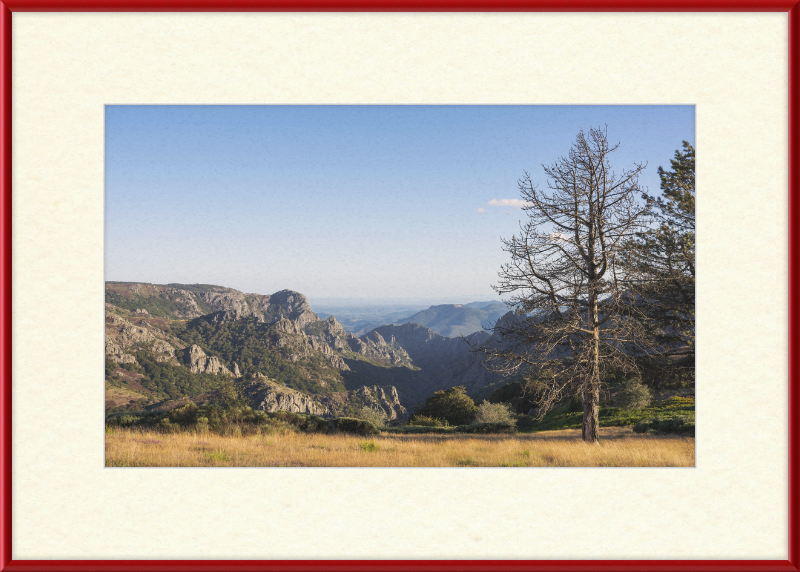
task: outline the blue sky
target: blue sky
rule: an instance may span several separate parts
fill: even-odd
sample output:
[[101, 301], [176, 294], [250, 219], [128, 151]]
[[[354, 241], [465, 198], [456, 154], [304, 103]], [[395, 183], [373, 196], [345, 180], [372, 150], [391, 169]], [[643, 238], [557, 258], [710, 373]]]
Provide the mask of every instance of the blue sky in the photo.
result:
[[541, 165], [550, 164], [567, 153], [579, 130], [607, 125], [609, 141], [622, 143], [611, 162], [618, 172], [640, 161], [649, 163], [639, 182], [652, 193], [659, 192], [658, 166], [666, 167], [683, 140], [694, 144], [694, 106], [107, 106], [105, 172], [105, 280], [153, 282], [212, 283], [267, 295], [287, 287], [311, 298], [458, 303], [499, 298], [491, 289], [502, 263], [509, 261], [499, 238], [513, 236], [524, 213], [516, 208], [489, 204], [519, 197], [517, 181], [526, 169], [543, 187], [546, 182]]

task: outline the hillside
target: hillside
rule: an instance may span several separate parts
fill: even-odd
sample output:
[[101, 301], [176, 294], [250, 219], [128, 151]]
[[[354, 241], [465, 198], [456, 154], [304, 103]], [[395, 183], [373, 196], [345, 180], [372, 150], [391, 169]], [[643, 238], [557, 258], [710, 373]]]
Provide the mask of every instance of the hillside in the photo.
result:
[[403, 319], [396, 320], [394, 324], [414, 323], [424, 326], [445, 337], [454, 337], [467, 336], [476, 332], [482, 331], [487, 327], [491, 327], [495, 321], [505, 314], [509, 310], [505, 304], [498, 302], [474, 302], [466, 305], [453, 304], [436, 305]]
[[243, 391], [257, 397], [261, 408], [279, 407], [281, 403], [294, 410], [318, 411], [327, 414], [341, 413], [365, 404], [383, 408], [391, 418], [401, 418], [412, 405], [423, 401], [436, 390], [463, 384], [476, 391], [497, 379], [484, 369], [463, 339], [444, 337], [420, 325], [383, 326], [359, 337], [347, 332], [333, 315], [321, 321], [302, 294], [287, 289], [270, 295], [248, 294], [224, 286], [167, 284], [107, 283], [106, 292], [106, 407], [142, 407], [189, 398], [212, 398], [224, 377], [232, 377]]

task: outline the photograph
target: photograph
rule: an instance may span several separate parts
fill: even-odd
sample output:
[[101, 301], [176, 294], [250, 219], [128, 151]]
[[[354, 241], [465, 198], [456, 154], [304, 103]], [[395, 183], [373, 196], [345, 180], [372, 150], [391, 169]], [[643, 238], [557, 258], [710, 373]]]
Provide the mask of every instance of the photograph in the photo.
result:
[[617, 467], [695, 467], [695, 105], [106, 105], [104, 113], [105, 467], [448, 467], [452, 468]]

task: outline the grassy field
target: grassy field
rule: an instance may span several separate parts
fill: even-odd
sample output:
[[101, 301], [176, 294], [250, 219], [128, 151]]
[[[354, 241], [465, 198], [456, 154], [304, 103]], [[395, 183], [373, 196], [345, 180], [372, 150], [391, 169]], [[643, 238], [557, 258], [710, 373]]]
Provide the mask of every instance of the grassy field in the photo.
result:
[[[693, 422], [695, 418], [695, 398], [673, 397], [662, 401], [655, 401], [649, 406], [640, 410], [626, 410], [614, 407], [601, 407], [599, 420], [601, 427], [618, 427], [632, 425], [644, 419], [666, 416], [678, 416], [685, 417]], [[582, 423], [582, 412], [569, 412], [565, 406], [550, 412], [539, 422], [535, 424], [531, 430], [536, 432], [580, 428]]]
[[342, 434], [315, 434], [293, 433], [264, 435], [228, 436], [191, 432], [167, 433], [147, 430], [114, 428], [106, 433], [106, 467], [160, 467], [171, 466], [194, 467], [526, 467], [559, 466], [564, 467], [695, 466], [695, 439], [685, 437], [640, 435], [633, 433], [630, 427], [601, 428], [600, 445], [587, 445], [581, 439], [579, 430], [564, 430], [530, 434], [498, 435], [405, 435], [385, 433], [371, 438]]

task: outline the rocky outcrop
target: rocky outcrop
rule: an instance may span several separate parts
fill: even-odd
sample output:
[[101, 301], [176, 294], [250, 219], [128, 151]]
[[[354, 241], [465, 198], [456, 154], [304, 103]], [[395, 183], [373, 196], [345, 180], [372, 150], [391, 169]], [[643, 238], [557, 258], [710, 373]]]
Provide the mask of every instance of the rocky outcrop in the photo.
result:
[[110, 312], [106, 312], [105, 320], [106, 340], [110, 340], [124, 348], [137, 344], [150, 343], [156, 338], [150, 330], [141, 326], [135, 325], [117, 314]]
[[359, 338], [353, 336], [348, 339], [349, 348], [354, 352], [375, 360], [394, 365], [403, 366], [408, 366], [412, 364], [412, 359], [405, 349], [391, 337], [389, 343], [378, 331], [374, 330], [373, 331]]
[[270, 412], [281, 410], [325, 416], [330, 414], [329, 409], [308, 395], [292, 389], [267, 378], [262, 375], [258, 374], [255, 378], [244, 382], [240, 384], [240, 390], [245, 398], [254, 409]]
[[242, 315], [252, 313], [244, 293], [231, 289], [224, 289], [223, 291], [201, 292], [197, 294], [208, 306], [217, 311], [224, 311], [231, 312]]
[[269, 297], [270, 305], [268, 309], [271, 314], [277, 314], [277, 317], [287, 319], [296, 323], [300, 329], [311, 323], [319, 321], [319, 317], [313, 312], [305, 296], [297, 292], [290, 290], [283, 290], [274, 294]]
[[349, 393], [352, 401], [363, 403], [368, 406], [382, 410], [386, 414], [389, 421], [403, 421], [407, 419], [408, 413], [406, 409], [400, 402], [396, 388], [392, 386], [365, 386]]
[[181, 365], [175, 356], [175, 348], [165, 340], [157, 339], [151, 344], [151, 349], [157, 362], [168, 363], [176, 366]]
[[106, 358], [116, 363], [135, 363], [136, 361], [135, 357], [124, 352], [122, 348], [111, 340], [106, 339], [105, 350]]
[[162, 330], [152, 327], [143, 319], [140, 324], [134, 324], [115, 312], [107, 311], [105, 320], [106, 346], [106, 356], [112, 361], [119, 363], [135, 363], [136, 359], [131, 353], [140, 349], [152, 352], [157, 361], [169, 363], [173, 365], [180, 365], [175, 355], [175, 348], [172, 344], [177, 342], [177, 339], [165, 334]]
[[216, 356], [207, 356], [203, 350], [198, 345], [195, 344], [183, 350], [183, 356], [184, 362], [188, 368], [193, 373], [205, 373], [215, 375], [223, 374], [226, 375], [232, 375], [232, 372], [225, 367]]
[[350, 391], [321, 394], [316, 395], [315, 399], [329, 411], [331, 416], [352, 416], [363, 407], [367, 407], [385, 412], [388, 422], [395, 424], [408, 419], [408, 413], [405, 407], [401, 404], [396, 387], [390, 386], [363, 386], [354, 390]]

